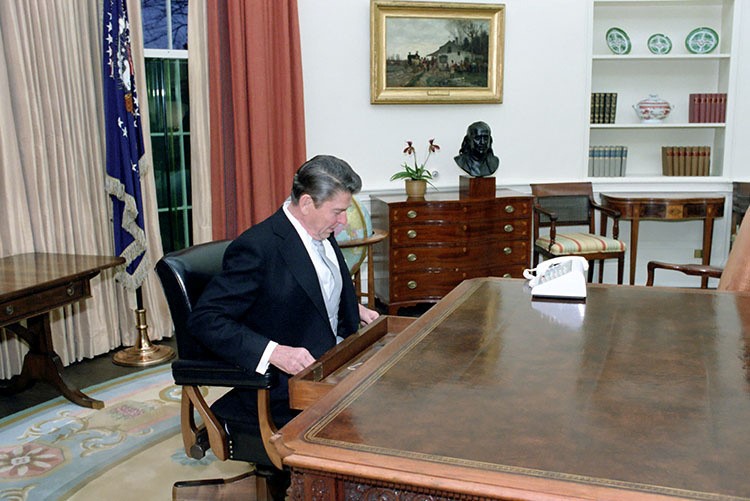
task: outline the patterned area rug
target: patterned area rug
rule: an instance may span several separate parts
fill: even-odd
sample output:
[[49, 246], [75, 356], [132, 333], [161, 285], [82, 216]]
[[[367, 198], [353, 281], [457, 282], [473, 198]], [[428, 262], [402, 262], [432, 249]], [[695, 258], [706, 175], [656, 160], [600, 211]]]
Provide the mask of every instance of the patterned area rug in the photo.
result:
[[[219, 461], [210, 453], [200, 461], [189, 458], [184, 452], [179, 432], [180, 388], [174, 385], [169, 364], [146, 370], [86, 389], [85, 393], [105, 402], [105, 408], [100, 410], [82, 408], [61, 397], [0, 420], [0, 500], [132, 500], [171, 499], [171, 489], [174, 481], [210, 478], [229, 478], [248, 471], [251, 465], [232, 461]], [[212, 388], [206, 392], [208, 400], [212, 401], [221, 395], [222, 389]]]

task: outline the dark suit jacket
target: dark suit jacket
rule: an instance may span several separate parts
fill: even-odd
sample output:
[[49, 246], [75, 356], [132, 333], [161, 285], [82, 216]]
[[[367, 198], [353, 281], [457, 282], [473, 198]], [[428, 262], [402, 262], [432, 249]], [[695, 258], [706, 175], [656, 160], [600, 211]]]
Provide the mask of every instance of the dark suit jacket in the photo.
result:
[[[283, 211], [279, 209], [275, 214], [241, 234], [226, 250], [223, 263], [223, 272], [210, 282], [197, 303], [189, 320], [190, 333], [215, 355], [250, 372], [254, 371], [269, 340], [285, 345], [307, 348], [314, 357], [318, 358], [335, 344], [335, 337], [330, 325], [315, 268], [299, 236]], [[339, 312], [338, 335], [346, 337], [356, 332], [359, 325], [359, 315], [356, 296], [346, 263], [335, 240], [332, 236], [329, 240], [335, 249], [342, 275], [343, 287]], [[279, 370], [279, 384], [272, 392], [272, 399], [283, 405], [288, 403], [288, 377]], [[255, 402], [246, 402], [251, 411]]]

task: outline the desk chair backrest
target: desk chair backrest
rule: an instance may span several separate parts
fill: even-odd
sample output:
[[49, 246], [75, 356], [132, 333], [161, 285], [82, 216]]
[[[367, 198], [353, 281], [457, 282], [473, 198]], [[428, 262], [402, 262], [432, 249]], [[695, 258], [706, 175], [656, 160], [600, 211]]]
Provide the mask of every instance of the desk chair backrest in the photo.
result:
[[[694, 263], [683, 264], [654, 261], [650, 261], [647, 266], [648, 272], [646, 286], [654, 285], [655, 270], [662, 269], [677, 271], [692, 276], [699, 276], [703, 278], [719, 278], [717, 289], [726, 291], [741, 292], [750, 292], [750, 207], [745, 213], [734, 243], [729, 253], [726, 263], [723, 268], [715, 266], [692, 264]], [[703, 283], [701, 287], [706, 288], [707, 283]]]
[[204, 349], [198, 340], [192, 337], [187, 326], [187, 321], [192, 309], [208, 283], [212, 278], [222, 270], [223, 255], [231, 240], [224, 240], [195, 245], [186, 249], [167, 254], [156, 264], [156, 270], [162, 284], [174, 324], [176, 338], [179, 357], [185, 359], [205, 359], [211, 356], [209, 351]]
[[748, 208], [745, 213], [741, 224], [723, 270], [718, 286], [718, 290], [741, 291], [745, 292], [750, 291], [750, 208]]
[[[594, 212], [592, 208], [593, 196], [593, 189], [590, 182], [576, 183], [531, 184], [532, 193], [535, 198], [536, 203], [547, 210], [555, 213], [557, 217], [556, 226], [587, 226], [589, 234], [595, 232], [595, 223]], [[538, 238], [538, 228], [550, 226], [551, 220], [545, 214], [539, 213], [535, 226]]]

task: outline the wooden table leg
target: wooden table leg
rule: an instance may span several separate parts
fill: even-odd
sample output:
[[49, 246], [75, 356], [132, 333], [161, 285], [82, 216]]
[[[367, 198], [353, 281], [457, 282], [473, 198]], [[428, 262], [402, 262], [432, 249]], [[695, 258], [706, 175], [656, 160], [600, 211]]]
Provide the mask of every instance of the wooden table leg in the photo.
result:
[[[702, 263], [704, 265], [709, 265], [710, 261], [712, 246], [713, 224], [713, 217], [707, 216], [704, 220]], [[708, 282], [708, 277], [701, 277], [701, 288], [707, 288]]]
[[637, 257], [637, 246], [639, 230], [639, 220], [637, 216], [631, 220], [630, 243], [630, 268], [629, 272], [630, 280], [630, 285], [634, 285], [635, 281], [635, 277]]
[[374, 278], [374, 261], [372, 245], [368, 245], [367, 252], [367, 262], [368, 266], [367, 283], [367, 294], [368, 302], [367, 306], [371, 309], [375, 309]]
[[70, 401], [81, 406], [96, 409], [104, 408], [104, 402], [91, 398], [69, 384], [62, 374], [63, 366], [58, 354], [54, 350], [52, 342], [49, 315], [45, 313], [28, 319], [26, 328], [18, 324], [11, 324], [4, 327], [25, 340], [29, 346], [29, 350], [25, 357], [21, 374], [13, 377], [7, 383], [0, 385], [0, 393], [7, 394], [16, 393], [32, 386], [35, 381], [42, 381], [51, 385]]

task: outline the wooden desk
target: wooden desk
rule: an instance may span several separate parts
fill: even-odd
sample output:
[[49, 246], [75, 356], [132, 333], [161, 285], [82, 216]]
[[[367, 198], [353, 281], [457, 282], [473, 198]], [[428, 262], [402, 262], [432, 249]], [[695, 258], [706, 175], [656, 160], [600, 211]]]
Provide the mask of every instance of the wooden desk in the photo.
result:
[[[724, 197], [713, 194], [678, 193], [670, 194], [627, 194], [609, 195], [601, 193], [601, 205], [620, 211], [622, 220], [631, 220], [631, 225], [629, 250], [630, 254], [630, 284], [634, 285], [637, 257], [637, 249], [639, 226], [640, 220], [684, 221], [700, 219], [704, 221], [703, 227], [702, 264], [706, 265], [710, 264], [714, 218], [722, 217], [725, 203]], [[607, 215], [602, 214], [601, 220], [602, 234], [606, 234]], [[702, 287], [706, 287], [708, 279], [702, 278]]]
[[487, 278], [466, 281], [403, 331], [271, 439], [292, 470], [292, 499], [411, 499], [416, 494], [439, 499], [585, 499], [589, 500], [750, 499], [750, 432], [750, 294], [590, 284], [586, 304], [533, 302], [523, 280]]
[[[58, 354], [54, 350], [51, 337], [49, 313], [53, 310], [90, 297], [90, 280], [103, 270], [126, 262], [122, 257], [29, 253], [0, 258], [0, 326], [16, 334], [28, 343], [29, 350], [25, 357], [22, 372], [0, 386], [0, 391], [5, 394], [18, 392], [33, 385], [35, 381], [45, 381], [60, 391], [67, 398], [78, 405], [98, 409], [104, 406], [103, 402], [91, 398], [69, 385], [65, 380], [62, 373], [63, 367]], [[26, 328], [20, 323], [26, 319]]]

